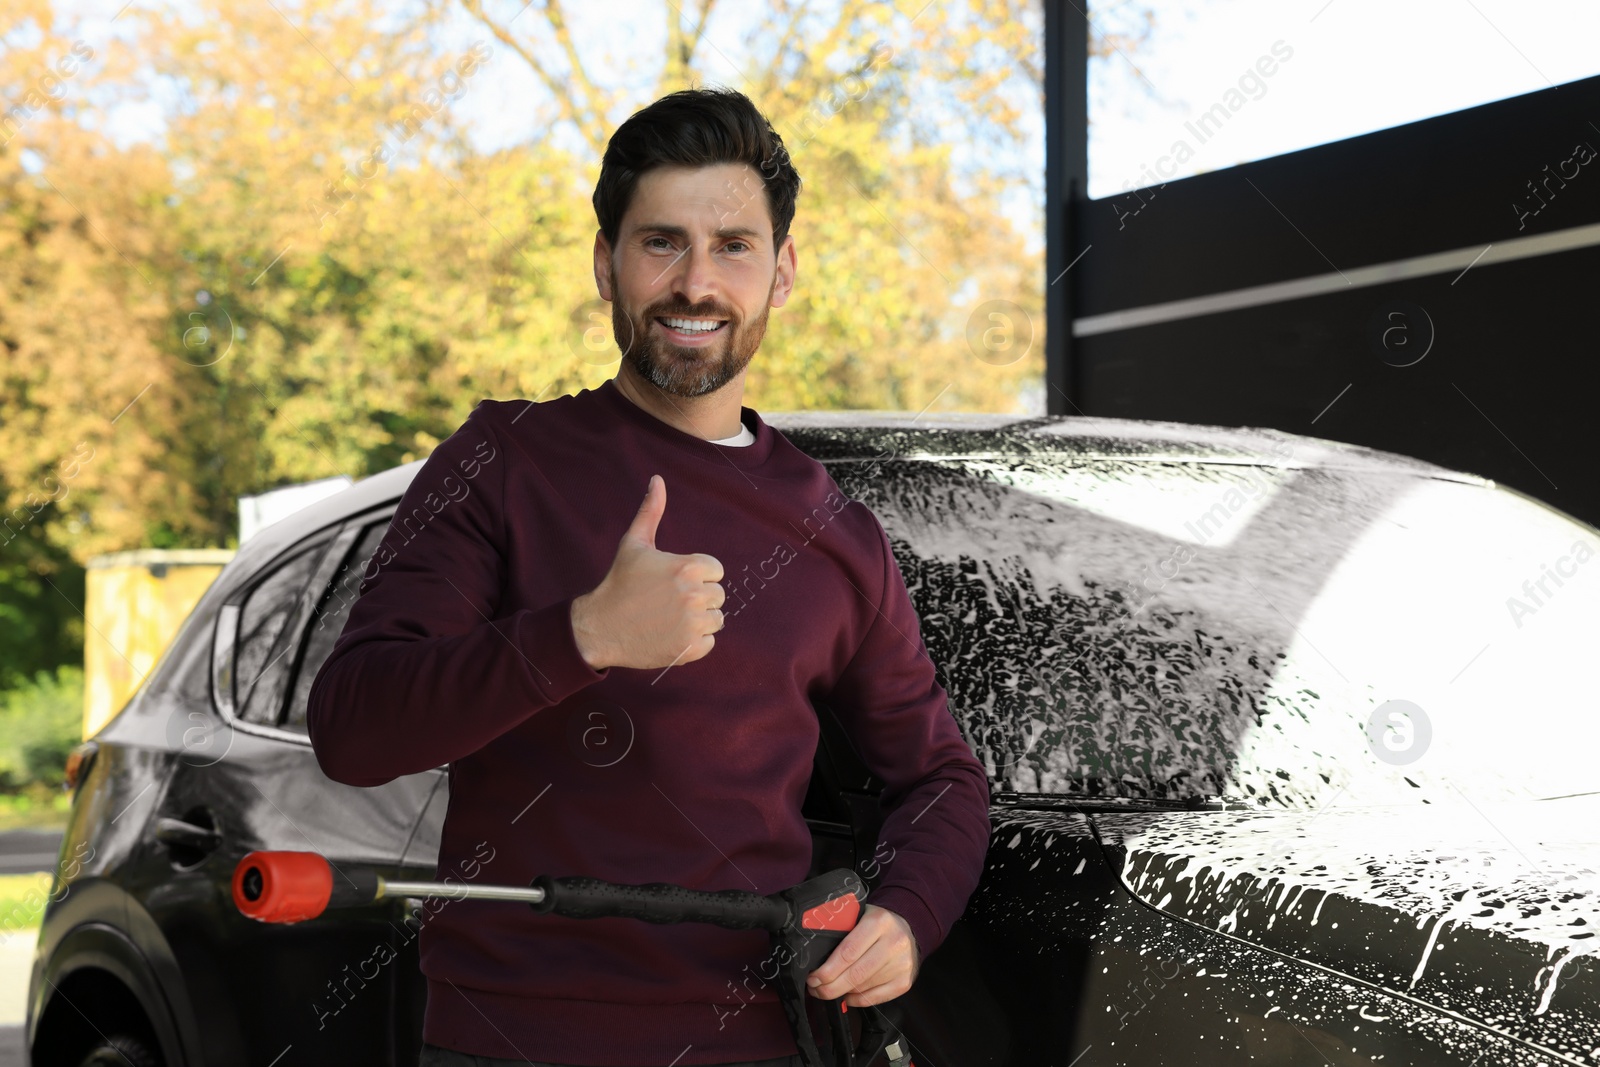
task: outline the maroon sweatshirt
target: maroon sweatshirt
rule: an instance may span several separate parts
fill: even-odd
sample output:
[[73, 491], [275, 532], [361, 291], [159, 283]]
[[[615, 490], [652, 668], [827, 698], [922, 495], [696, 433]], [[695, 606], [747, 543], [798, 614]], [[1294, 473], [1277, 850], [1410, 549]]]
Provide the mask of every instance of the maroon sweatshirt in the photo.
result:
[[[745, 406], [740, 415], [756, 439], [745, 447], [718, 445], [674, 428], [631, 402], [612, 383], [541, 403], [485, 401], [433, 452], [406, 491], [335, 646], [309, 692], [308, 727], [323, 772], [336, 781], [369, 786], [448, 763], [450, 792], [438, 874], [488, 884], [525, 885], [540, 873], [770, 894], [805, 880], [813, 849], [801, 809], [820, 735], [814, 699], [833, 706], [869, 768], [885, 782], [880, 884], [868, 901], [905, 917], [926, 959], [963, 911], [983, 868], [989, 833], [987, 776], [956, 726], [920, 634], [918, 618], [877, 516], [843, 494], [825, 469]], [[539, 915], [516, 903], [448, 900], [424, 911], [420, 963], [428, 981], [425, 1041], [475, 1054], [583, 1065], [710, 1064], [796, 1053], [772, 975], [765, 931]], [[707, 657], [664, 669], [590, 668], [578, 653], [569, 618], [571, 601], [600, 583], [657, 472], [668, 492], [655, 543], [662, 552], [711, 554], [723, 563], [726, 623]]]

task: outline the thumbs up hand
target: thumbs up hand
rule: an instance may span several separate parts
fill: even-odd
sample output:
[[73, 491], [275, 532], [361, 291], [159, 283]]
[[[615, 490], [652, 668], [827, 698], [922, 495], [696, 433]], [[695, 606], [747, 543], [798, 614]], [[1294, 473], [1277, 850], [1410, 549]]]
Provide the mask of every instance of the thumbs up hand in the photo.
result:
[[701, 659], [713, 649], [713, 635], [725, 624], [721, 609], [726, 593], [720, 584], [724, 571], [720, 561], [705, 553], [675, 554], [655, 549], [655, 534], [666, 505], [665, 481], [658, 475], [652, 475], [641, 507], [622, 537], [609, 572], [595, 589], [574, 599], [571, 612], [573, 632], [579, 652], [594, 671], [613, 666], [636, 668], [660, 668]]

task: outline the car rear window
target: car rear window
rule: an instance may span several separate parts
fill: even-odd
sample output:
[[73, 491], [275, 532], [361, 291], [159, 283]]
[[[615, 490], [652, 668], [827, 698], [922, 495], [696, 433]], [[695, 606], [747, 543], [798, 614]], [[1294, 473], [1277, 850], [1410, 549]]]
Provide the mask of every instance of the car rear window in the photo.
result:
[[271, 571], [253, 590], [243, 604], [239, 623], [234, 678], [234, 705], [246, 721], [269, 724], [276, 722], [290, 674], [297, 634], [290, 632], [290, 624], [299, 614], [302, 601], [317, 564], [327, 547], [325, 542], [295, 554]]
[[302, 661], [296, 674], [294, 687], [283, 725], [298, 732], [306, 732], [306, 714], [311, 686], [342, 632], [352, 606], [359, 597], [360, 585], [369, 562], [388, 527], [386, 520], [367, 527], [324, 591], [308, 625]]
[[1267, 464], [1041, 456], [875, 460], [870, 475], [853, 463], [833, 466], [840, 487], [875, 510], [892, 540], [954, 715], [1001, 791], [1177, 798], [1214, 794], [1288, 808], [1316, 808], [1336, 796], [1377, 803], [1452, 795], [1470, 781], [1473, 799], [1522, 799], [1600, 790], [1600, 776], [1580, 739], [1590, 735], [1597, 702], [1583, 666], [1600, 642], [1600, 534], [1537, 502], [1471, 478], [1430, 477], [1369, 462], [1341, 467], [1331, 446], [1304, 439]]

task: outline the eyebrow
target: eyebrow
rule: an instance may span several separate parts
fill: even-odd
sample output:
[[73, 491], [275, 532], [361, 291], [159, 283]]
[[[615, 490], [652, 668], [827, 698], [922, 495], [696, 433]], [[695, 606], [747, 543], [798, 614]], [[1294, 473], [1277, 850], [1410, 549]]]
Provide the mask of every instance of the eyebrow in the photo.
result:
[[[660, 234], [685, 239], [689, 237], [687, 229], [681, 226], [663, 223], [646, 223], [635, 227], [634, 236], [645, 234]], [[759, 230], [743, 226], [723, 227], [713, 231], [713, 236], [719, 238], [753, 238], [759, 240], [762, 236]]]

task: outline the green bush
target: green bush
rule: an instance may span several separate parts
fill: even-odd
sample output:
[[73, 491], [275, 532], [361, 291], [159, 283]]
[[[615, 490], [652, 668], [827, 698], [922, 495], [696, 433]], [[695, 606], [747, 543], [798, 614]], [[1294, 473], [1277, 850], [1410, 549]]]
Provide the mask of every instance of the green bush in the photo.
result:
[[62, 788], [35, 783], [16, 793], [0, 793], [0, 832], [32, 828], [65, 828], [74, 798]]
[[58, 667], [55, 672], [38, 670], [31, 681], [0, 695], [0, 789], [14, 791], [33, 784], [55, 787], [62, 784], [67, 755], [81, 740], [84, 693], [83, 669], [79, 666], [69, 664]]
[[[84, 603], [86, 571], [63, 550], [47, 543], [42, 515], [4, 544], [4, 558], [0, 558], [0, 702], [5, 692], [23, 686], [40, 670], [52, 670], [56, 664], [83, 662], [83, 617], [75, 606]], [[5, 498], [5, 484], [0, 478], [0, 498]]]

